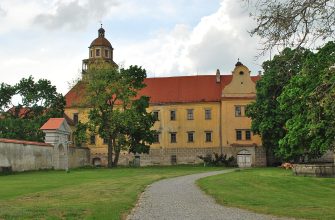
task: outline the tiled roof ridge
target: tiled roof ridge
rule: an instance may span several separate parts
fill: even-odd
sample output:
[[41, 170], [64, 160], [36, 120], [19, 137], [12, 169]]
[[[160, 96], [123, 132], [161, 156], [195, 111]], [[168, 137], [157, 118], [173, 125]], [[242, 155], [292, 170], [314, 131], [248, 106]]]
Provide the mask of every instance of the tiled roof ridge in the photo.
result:
[[22, 140], [10, 139], [4, 138], [0, 138], [0, 143], [12, 143], [16, 144], [31, 145], [43, 146], [48, 147], [54, 147], [51, 145], [46, 143], [31, 141]]
[[[215, 79], [216, 75], [210, 74], [206, 75], [208, 74], [202, 74], [200, 75], [180, 75], [164, 76], [160, 76], [148, 77], [145, 79], [156, 79], [173, 78], [178, 78], [195, 77], [214, 77]], [[228, 74], [229, 73], [225, 74], [221, 74], [220, 77], [232, 77], [232, 74]], [[251, 78], [257, 78], [260, 76], [258, 75], [250, 75]]]

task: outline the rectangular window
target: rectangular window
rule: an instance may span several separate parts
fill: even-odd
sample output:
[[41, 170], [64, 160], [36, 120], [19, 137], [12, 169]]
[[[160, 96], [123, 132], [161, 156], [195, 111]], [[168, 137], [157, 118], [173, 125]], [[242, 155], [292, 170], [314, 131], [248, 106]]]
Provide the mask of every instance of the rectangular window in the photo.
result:
[[93, 50], [90, 50], [90, 56], [92, 59], [93, 55]]
[[159, 111], [153, 111], [153, 116], [157, 122], [158, 120], [159, 122]]
[[108, 138], [104, 138], [103, 140], [103, 144], [108, 144]]
[[205, 141], [208, 142], [212, 142], [212, 132], [208, 131], [206, 132], [205, 133]]
[[170, 113], [170, 120], [174, 121], [175, 119], [176, 121], [176, 111], [175, 110], [171, 110]]
[[236, 130], [236, 140], [242, 140], [242, 131], [240, 130]]
[[174, 132], [172, 133], [170, 133], [170, 142], [172, 143], [176, 143], [177, 142], [176, 137], [176, 133]]
[[188, 142], [194, 142], [194, 132], [193, 131], [191, 132], [187, 132], [188, 140]]
[[246, 130], [245, 132], [245, 136], [246, 140], [251, 140], [251, 131], [250, 130]]
[[108, 58], [109, 56], [109, 51], [107, 50], [105, 50], [105, 57]]
[[211, 110], [209, 109], [205, 109], [205, 120], [210, 120], [211, 118]]
[[73, 115], [73, 119], [74, 125], [77, 125], [79, 121], [78, 114], [79, 113], [74, 113]]
[[154, 139], [153, 143], [159, 143], [159, 134], [158, 133], [154, 135]]
[[193, 109], [187, 109], [187, 120], [193, 120], [194, 118], [193, 113]]
[[91, 135], [90, 138], [90, 143], [91, 145], [95, 145], [96, 141], [96, 139], [95, 135]]
[[235, 106], [235, 116], [237, 117], [241, 117], [242, 115], [242, 107], [240, 106]]
[[96, 56], [99, 57], [100, 55], [100, 49], [96, 49]]

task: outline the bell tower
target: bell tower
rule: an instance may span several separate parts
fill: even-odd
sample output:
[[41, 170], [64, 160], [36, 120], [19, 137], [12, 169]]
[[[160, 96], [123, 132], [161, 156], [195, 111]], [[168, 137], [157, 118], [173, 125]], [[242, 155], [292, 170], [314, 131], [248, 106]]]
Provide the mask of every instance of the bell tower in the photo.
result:
[[98, 30], [98, 37], [94, 40], [92, 42], [89, 47], [89, 58], [82, 61], [82, 74], [85, 74], [90, 68], [93, 65], [99, 61], [102, 61], [112, 65], [113, 66], [117, 68], [118, 66], [113, 60], [113, 51], [114, 49], [111, 44], [105, 37], [105, 31], [101, 23], [101, 27]]

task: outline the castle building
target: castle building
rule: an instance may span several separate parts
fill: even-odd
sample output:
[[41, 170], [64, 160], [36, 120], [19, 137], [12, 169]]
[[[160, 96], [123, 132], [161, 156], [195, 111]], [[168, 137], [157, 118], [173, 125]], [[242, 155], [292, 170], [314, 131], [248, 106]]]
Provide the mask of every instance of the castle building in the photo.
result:
[[[248, 68], [239, 61], [235, 65], [231, 75], [221, 75], [219, 69], [212, 75], [183, 76], [171, 77], [146, 78], [144, 82], [147, 86], [138, 93], [150, 97], [150, 104], [148, 111], [154, 113], [158, 120], [155, 122], [154, 129], [158, 131], [155, 143], [151, 145], [149, 154], [140, 155], [141, 165], [148, 165], [190, 164], [202, 162], [197, 156], [207, 154], [220, 153], [236, 157], [239, 167], [266, 166], [266, 155], [259, 136], [252, 133], [251, 129], [251, 119], [245, 116], [245, 106], [255, 100], [256, 96], [255, 82], [259, 79], [259, 76], [251, 76]], [[112, 65], [117, 66], [113, 59], [113, 47], [105, 37], [105, 30], [101, 27], [98, 32], [98, 38], [93, 41], [89, 48], [89, 59], [83, 60], [83, 75], [97, 59], [101, 58]], [[84, 122], [88, 120], [88, 108], [76, 106], [76, 101], [80, 98], [79, 85], [75, 85], [65, 96], [67, 102], [65, 112], [75, 123], [79, 120]], [[107, 164], [107, 145], [105, 141], [97, 136], [91, 136], [87, 144], [91, 151], [91, 158], [93, 165]], [[121, 155], [120, 162], [127, 163], [130, 157], [125, 153]]]

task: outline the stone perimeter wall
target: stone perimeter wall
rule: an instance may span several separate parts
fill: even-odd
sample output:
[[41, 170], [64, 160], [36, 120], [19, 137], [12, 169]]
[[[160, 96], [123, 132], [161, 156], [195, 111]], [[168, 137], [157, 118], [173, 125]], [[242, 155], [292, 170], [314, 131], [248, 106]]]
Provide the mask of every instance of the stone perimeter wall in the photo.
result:
[[74, 168], [86, 166], [90, 165], [90, 152], [89, 148], [80, 148], [70, 147], [69, 150], [68, 154], [69, 164], [69, 168]]
[[[156, 148], [151, 148], [149, 154], [139, 154], [139, 162], [140, 166], [166, 165], [181, 164], [198, 164], [204, 162], [197, 156], [216, 153], [221, 154], [221, 151], [229, 157], [233, 156], [237, 159], [237, 154], [242, 150], [247, 150], [250, 152], [252, 159], [252, 167], [259, 167], [266, 166], [266, 150], [262, 147], [258, 146], [256, 147], [223, 147], [222, 149], [218, 147], [208, 148], [164, 148], [160, 149]], [[120, 154], [119, 165], [127, 166], [133, 162], [135, 158], [134, 154], [125, 152]], [[91, 155], [91, 160], [94, 160], [94, 158], [100, 158], [102, 167], [107, 165], [107, 154], [99, 154]], [[172, 162], [172, 157], [174, 154], [176, 157], [176, 163]]]
[[335, 177], [335, 165], [332, 163], [328, 164], [294, 164], [292, 169], [294, 174], [298, 176], [308, 176], [327, 177]]
[[[11, 167], [11, 171], [18, 171], [18, 172], [31, 170], [52, 169], [54, 168], [54, 158], [58, 156], [55, 152], [53, 146], [48, 144], [42, 143], [37, 143], [21, 141], [11, 140], [6, 140], [2, 139], [4, 140], [0, 140], [0, 172], [2, 172], [2, 167]], [[86, 165], [90, 165], [90, 150], [87, 148], [76, 148], [70, 147], [68, 154], [69, 164], [69, 168], [81, 167]]]
[[12, 171], [25, 171], [29, 170], [50, 169], [53, 167], [53, 146], [49, 145], [42, 146], [30, 144], [8, 143], [0, 142], [0, 167], [11, 167]]

